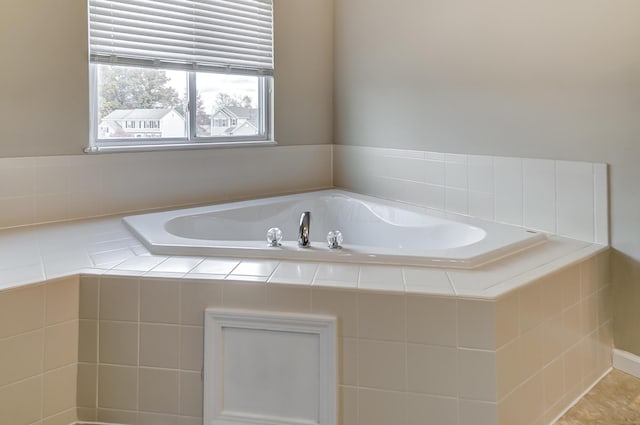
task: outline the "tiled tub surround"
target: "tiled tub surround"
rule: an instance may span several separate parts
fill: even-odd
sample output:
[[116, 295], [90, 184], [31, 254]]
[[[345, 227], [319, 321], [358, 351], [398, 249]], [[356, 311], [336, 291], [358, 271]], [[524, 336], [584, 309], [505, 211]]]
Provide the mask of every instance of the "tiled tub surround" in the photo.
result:
[[[135, 424], [201, 424], [202, 313], [207, 306], [336, 315], [339, 320], [339, 425], [376, 425], [424, 423], [490, 425], [548, 424], [611, 366], [611, 320], [608, 251], [593, 254], [494, 299], [484, 299], [423, 293], [442, 286], [430, 269], [387, 269], [391, 272], [401, 270], [403, 284], [392, 291], [371, 276], [383, 273], [382, 269], [344, 265], [276, 263], [223, 259], [199, 260], [199, 266], [222, 272], [217, 279], [197, 273], [152, 276], [82, 275], [79, 286], [75, 278], [24, 286], [0, 292], [3, 336], [1, 344], [45, 328], [44, 354], [34, 353], [24, 344], [12, 351], [13, 359], [27, 359], [35, 355], [42, 366], [27, 369], [0, 388], [0, 404], [11, 404], [14, 409], [0, 410], [1, 423], [65, 425], [75, 419], [75, 408], [80, 420]], [[48, 373], [62, 371], [74, 378], [77, 363], [77, 401], [59, 400], [50, 407], [51, 395], [76, 394], [67, 381], [66, 392], [47, 393]], [[70, 326], [67, 344], [47, 349], [47, 323], [57, 324]], [[27, 384], [44, 385], [44, 396], [25, 388], [32, 396], [24, 399], [18, 389]], [[79, 351], [65, 355], [58, 353], [76, 345]], [[37, 324], [25, 319], [41, 311]], [[354, 274], [360, 275], [354, 286], [348, 282]], [[303, 279], [313, 268], [316, 278]], [[393, 280], [392, 273], [379, 278]], [[45, 414], [54, 416], [42, 422]]]
[[203, 309], [210, 306], [271, 311], [332, 314], [339, 318], [339, 425], [377, 425], [431, 423], [442, 425], [544, 425], [553, 420], [611, 367], [611, 317], [607, 251], [544, 277], [493, 301], [398, 292], [240, 281], [137, 278], [110, 276], [81, 278], [79, 385], [79, 405], [82, 419], [144, 425], [162, 423], [199, 424], [201, 414]]
[[606, 165], [581, 162], [450, 154], [420, 151], [334, 145], [311, 145], [256, 148], [245, 148], [105, 155], [87, 155], [20, 158], [0, 158], [0, 197], [3, 207], [0, 217], [0, 228], [79, 219], [147, 210], [226, 201], [326, 188], [334, 186], [361, 193], [415, 204], [439, 210], [517, 225], [572, 238], [602, 244], [608, 244], [607, 177]]
[[79, 313], [79, 278], [74, 276], [66, 278], [0, 291], [0, 423], [8, 425], [30, 424], [45, 425], [67, 425], [77, 419], [76, 407]]
[[[500, 174], [500, 159], [463, 157], [466, 165], [452, 168], [442, 155], [445, 183], [440, 190], [408, 178], [371, 175], [366, 160], [346, 165], [344, 151], [358, 148], [335, 147], [336, 184], [382, 197], [428, 205], [432, 188], [444, 201], [431, 207], [528, 226], [575, 238], [550, 237], [548, 243], [474, 270], [458, 270], [262, 260], [152, 256], [115, 217], [0, 231], [0, 325], [0, 344], [9, 344], [10, 363], [20, 366], [0, 372], [0, 423], [32, 425], [65, 425], [76, 419], [76, 407], [81, 420], [97, 419], [132, 424], [199, 424], [201, 314], [206, 305], [300, 312], [323, 312], [337, 315], [340, 323], [340, 423], [344, 425], [411, 424], [428, 417], [438, 424], [542, 425], [548, 423], [610, 367], [611, 339], [610, 288], [606, 247], [592, 242], [606, 242], [606, 208], [602, 208], [604, 165], [576, 165], [576, 174], [561, 171], [572, 163], [554, 162], [541, 168], [553, 173], [553, 208], [541, 215], [540, 223], [553, 223], [553, 228], [531, 224], [531, 205], [550, 206], [542, 185], [535, 192], [547, 201], [529, 202], [525, 172], [512, 188], [516, 202], [510, 204], [500, 184], [511, 181]], [[210, 169], [210, 157], [172, 187], [177, 200], [169, 201], [156, 188], [141, 198], [137, 197], [160, 176], [166, 184], [173, 180], [163, 174], [172, 165], [160, 156], [151, 156], [151, 177], [117, 192], [129, 182], [127, 167], [108, 156], [98, 157], [101, 193], [118, 193], [119, 200], [93, 206], [101, 214], [205, 201], [209, 195], [219, 201], [238, 193], [245, 196], [324, 186], [323, 172], [305, 182], [289, 181], [294, 173], [255, 189], [252, 185], [260, 170], [226, 190], [222, 184], [206, 195], [211, 182], [188, 185], [199, 178], [230, 180]], [[80, 159], [43, 159], [60, 163], [37, 178], [38, 160], [23, 168], [28, 202], [7, 186], [3, 190], [9, 208], [2, 218], [4, 226], [88, 216], [72, 205], [46, 217], [37, 211], [52, 211], [60, 202], [47, 205], [41, 194], [49, 176], [58, 177], [66, 162]], [[376, 150], [382, 157], [401, 162], [385, 170], [415, 170], [403, 160], [417, 154], [423, 162], [435, 158], [424, 152]], [[48, 182], [57, 199], [73, 199], [70, 193], [87, 194], [76, 188], [78, 176], [62, 173], [64, 182]], [[581, 212], [591, 200], [592, 209], [567, 228], [567, 215], [572, 206], [561, 200], [575, 191]], [[474, 184], [484, 181], [472, 171], [474, 161], [484, 162], [486, 197], [478, 214]], [[76, 294], [56, 298], [53, 288], [62, 281], [75, 288]], [[58, 308], [71, 315], [60, 322], [48, 320], [47, 311]], [[198, 164], [197, 155], [185, 152], [188, 164]], [[25, 311], [38, 312], [36, 323], [25, 317]], [[241, 158], [229, 152], [228, 165]], [[186, 183], [188, 195], [177, 195]], [[80, 298], [75, 307], [62, 305]], [[77, 355], [64, 350], [78, 346]], [[77, 371], [77, 386], [69, 385]]]
[[423, 151], [336, 145], [333, 149], [334, 169], [334, 186], [369, 195], [425, 206], [441, 211], [472, 216], [519, 226], [580, 240], [608, 245], [608, 224], [607, 169], [606, 164], [581, 162], [439, 153]]
[[606, 248], [600, 245], [552, 236], [544, 243], [481, 267], [469, 270], [371, 265], [334, 265], [327, 269], [331, 263], [298, 263], [289, 261], [236, 259], [152, 255], [125, 227], [119, 218], [109, 218], [45, 225], [0, 231], [0, 290], [84, 272], [96, 274], [161, 277], [242, 280], [338, 286], [352, 288], [421, 292], [493, 299], [507, 291]]
[[118, 214], [129, 212], [217, 202], [331, 187], [331, 144], [300, 146], [280, 146], [157, 152], [15, 158], [0, 158], [0, 202], [3, 207], [0, 213], [0, 228]]

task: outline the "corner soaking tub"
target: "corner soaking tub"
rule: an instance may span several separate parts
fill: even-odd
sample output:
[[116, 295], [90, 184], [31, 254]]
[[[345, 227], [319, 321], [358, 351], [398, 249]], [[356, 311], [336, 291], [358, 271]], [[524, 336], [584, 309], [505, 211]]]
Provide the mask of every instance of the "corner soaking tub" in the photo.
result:
[[[145, 245], [152, 253], [166, 255], [221, 256], [291, 259], [296, 260], [369, 263], [470, 268], [492, 261], [544, 241], [546, 236], [522, 228], [457, 216], [447, 215], [422, 208], [338, 190], [321, 191], [125, 217], [123, 222]], [[311, 211], [310, 230], [311, 247], [299, 248], [297, 242], [301, 213]], [[329, 249], [326, 242], [327, 232], [338, 230], [343, 234], [344, 241], [341, 249]], [[274, 226], [282, 230], [283, 238], [280, 247], [269, 247], [266, 238], [267, 231]]]

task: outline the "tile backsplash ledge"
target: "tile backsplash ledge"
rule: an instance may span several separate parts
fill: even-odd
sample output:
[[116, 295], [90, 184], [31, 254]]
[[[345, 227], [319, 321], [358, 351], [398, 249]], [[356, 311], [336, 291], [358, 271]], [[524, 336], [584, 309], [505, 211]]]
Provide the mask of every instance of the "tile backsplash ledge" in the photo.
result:
[[365, 194], [424, 206], [440, 211], [465, 215], [510, 224], [593, 243], [608, 245], [608, 200], [607, 165], [599, 163], [439, 153], [423, 151], [335, 145], [333, 149], [333, 177], [335, 186]]
[[309, 145], [303, 146], [172, 151], [168, 152], [60, 156], [0, 159], [0, 203], [4, 206], [0, 216], [0, 228], [79, 219], [160, 208], [175, 207], [331, 187], [331, 145]]
[[335, 145], [300, 145], [271, 147], [99, 155], [84, 155], [19, 158], [0, 158], [0, 201], [3, 207], [0, 217], [0, 228], [88, 218], [162, 208], [168, 208], [327, 188], [334, 186], [365, 194], [424, 206], [440, 211], [472, 216], [525, 227], [589, 242], [608, 244], [608, 203], [607, 164], [595, 163], [440, 153], [423, 151]]

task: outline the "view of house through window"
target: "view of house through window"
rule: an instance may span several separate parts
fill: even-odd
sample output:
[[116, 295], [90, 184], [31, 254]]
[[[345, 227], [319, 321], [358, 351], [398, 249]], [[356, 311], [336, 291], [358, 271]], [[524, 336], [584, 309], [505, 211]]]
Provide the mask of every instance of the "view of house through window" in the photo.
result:
[[217, 74], [197, 73], [196, 80], [198, 107], [196, 113], [196, 121], [198, 122], [197, 137], [217, 137], [254, 136], [260, 134], [259, 109], [259, 77], [243, 76], [230, 76]]
[[187, 134], [186, 114], [187, 108], [187, 73], [183, 71], [167, 71], [149, 68], [138, 68], [119, 66], [97, 65], [98, 130], [98, 139], [112, 139], [151, 138], [155, 139], [170, 138], [185, 138]]
[[[160, 69], [96, 64], [96, 95], [98, 116], [97, 139], [112, 142], [145, 139], [199, 139], [208, 140], [261, 136], [261, 101], [264, 97], [260, 95], [262, 77], [196, 72], [194, 78], [189, 78], [191, 72]], [[195, 93], [195, 99], [191, 99], [191, 109], [195, 115], [195, 120], [189, 120], [189, 92]], [[189, 80], [195, 85], [195, 90], [189, 90]]]

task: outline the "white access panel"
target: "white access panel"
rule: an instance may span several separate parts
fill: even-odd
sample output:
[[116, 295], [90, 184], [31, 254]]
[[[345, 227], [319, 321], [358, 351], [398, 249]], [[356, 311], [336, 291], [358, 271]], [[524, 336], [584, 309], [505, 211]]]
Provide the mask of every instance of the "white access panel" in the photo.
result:
[[336, 425], [336, 318], [327, 316], [234, 310], [207, 309], [205, 313], [204, 409], [204, 425]]

